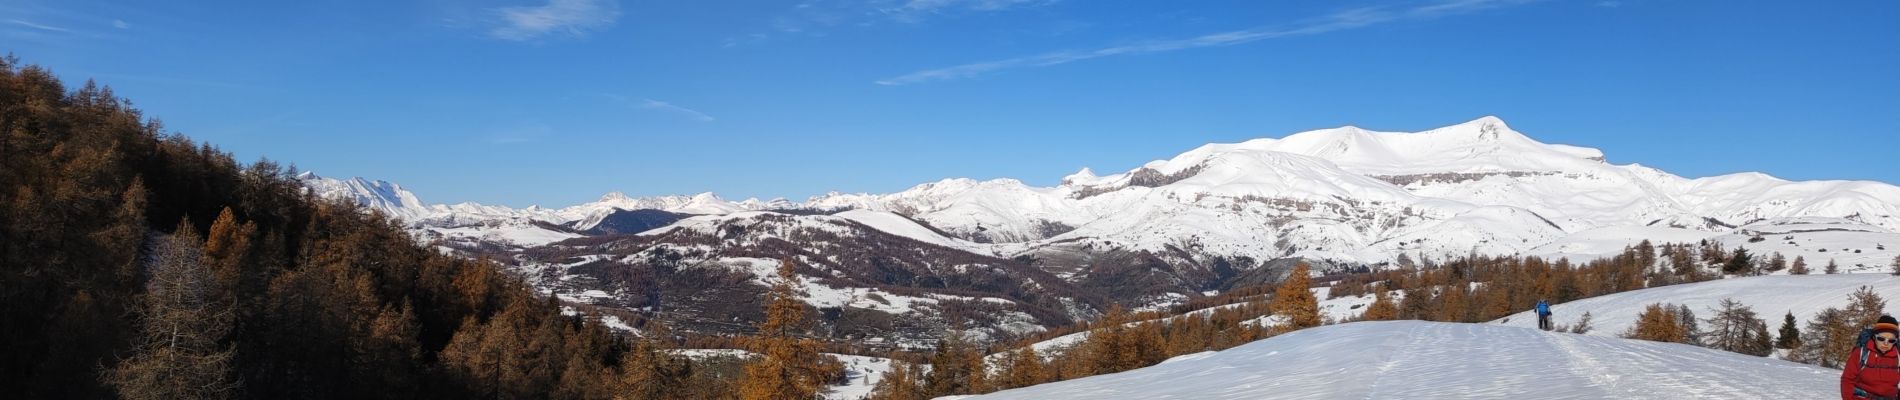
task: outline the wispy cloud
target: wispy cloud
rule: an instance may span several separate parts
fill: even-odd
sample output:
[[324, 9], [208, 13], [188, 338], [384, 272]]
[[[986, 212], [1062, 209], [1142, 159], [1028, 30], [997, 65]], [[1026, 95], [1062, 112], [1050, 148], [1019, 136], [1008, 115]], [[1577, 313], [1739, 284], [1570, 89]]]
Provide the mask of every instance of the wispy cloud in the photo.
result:
[[505, 7], [494, 9], [500, 20], [500, 25], [490, 30], [490, 35], [496, 38], [515, 41], [530, 41], [547, 35], [562, 33], [576, 37], [583, 37], [591, 32], [611, 26], [620, 16], [618, 0], [549, 0], [548, 5]]
[[10, 24], [44, 31], [71, 34], [76, 32], [69, 29], [53, 26], [45, 25], [18, 19], [9, 19], [5, 21]]
[[1367, 7], [1347, 10], [1285, 26], [1276, 26], [1215, 33], [1183, 39], [1153, 40], [1083, 51], [1065, 51], [924, 70], [875, 81], [878, 85], [895, 86], [974, 77], [1008, 69], [1031, 67], [1045, 67], [1106, 57], [1160, 53], [1199, 48], [1229, 46], [1270, 39], [1320, 34], [1403, 20], [1421, 20], [1473, 12], [1530, 2], [1538, 0], [1447, 0], [1395, 11], [1388, 10], [1384, 7]]
[[1053, 3], [1057, 0], [909, 0], [894, 6], [880, 7], [880, 12], [900, 21], [909, 22], [917, 22], [927, 16], [949, 12], [966, 10], [973, 11], [996, 11], [1028, 6], [1038, 6]]
[[1037, 7], [1056, 3], [1061, 0], [804, 0], [769, 18], [759, 33], [729, 37], [722, 41], [722, 46], [727, 48], [762, 42], [773, 37], [792, 35], [825, 36], [834, 28], [843, 27], [866, 28], [894, 23], [903, 24], [918, 24], [942, 16], [955, 16], [992, 13]]
[[1599, 7], [1610, 8], [1616, 8], [1621, 6], [1623, 4], [1619, 1], [1600, 1], [1594, 4]]
[[655, 110], [683, 115], [700, 121], [707, 122], [715, 121], [715, 118], [699, 111], [675, 105], [667, 102], [650, 99], [643, 99], [634, 106], [638, 108]]
[[716, 120], [714, 117], [696, 110], [680, 106], [667, 102], [649, 98], [631, 99], [625, 96], [613, 94], [601, 95], [614, 101], [636, 109], [650, 110], [670, 113], [687, 117], [704, 122], [711, 122]]
[[113, 27], [120, 29], [130, 29], [130, 24], [125, 21], [116, 19], [112, 23]]

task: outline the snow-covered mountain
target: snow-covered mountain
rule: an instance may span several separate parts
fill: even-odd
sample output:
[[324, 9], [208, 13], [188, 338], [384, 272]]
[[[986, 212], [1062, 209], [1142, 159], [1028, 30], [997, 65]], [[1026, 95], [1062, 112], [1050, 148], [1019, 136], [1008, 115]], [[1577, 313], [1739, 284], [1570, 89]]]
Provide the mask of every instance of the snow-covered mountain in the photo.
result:
[[[901, 295], [923, 299], [934, 295], [994, 298], [1044, 324], [1089, 317], [1110, 303], [1153, 307], [1235, 287], [1275, 281], [1296, 258], [1326, 267], [1386, 265], [1405, 257], [1422, 263], [1471, 255], [1533, 255], [1578, 260], [1610, 256], [1641, 240], [1665, 243], [1709, 240], [1755, 252], [1804, 256], [1815, 268], [1833, 259], [1851, 272], [1881, 269], [1900, 252], [1900, 186], [1868, 181], [1787, 181], [1755, 173], [1689, 179], [1637, 164], [1613, 165], [1596, 149], [1535, 141], [1492, 116], [1417, 133], [1371, 131], [1349, 126], [1227, 144], [1209, 144], [1117, 174], [1100, 175], [1086, 168], [1047, 188], [1012, 180], [947, 179], [888, 194], [827, 193], [798, 203], [782, 199], [729, 201], [712, 194], [639, 198], [609, 192], [597, 201], [559, 208], [515, 208], [477, 204], [425, 205], [415, 195], [387, 182], [303, 177], [309, 187], [328, 197], [350, 199], [407, 221], [420, 240], [444, 243], [442, 250], [483, 253], [537, 275], [547, 288], [615, 293], [613, 304], [644, 304], [603, 271], [625, 268], [763, 270], [734, 267], [775, 259], [799, 260], [806, 275], [849, 298], [812, 304], [850, 308], [897, 286], [919, 291]], [[1028, 332], [1020, 315], [981, 328], [993, 333]], [[897, 316], [910, 308], [881, 302], [875, 308]], [[1052, 287], [1078, 295], [1026, 296]], [[989, 273], [971, 273], [968, 265], [981, 265]]]
[[1679, 344], [1546, 332], [1528, 328], [1415, 321], [1349, 323], [1306, 329], [1220, 351], [1181, 356], [1151, 367], [960, 398], [965, 399], [1328, 399], [1443, 398], [1656, 399], [1702, 398], [1812, 399], [1838, 397], [1839, 370]]
[[1691, 179], [1636, 164], [1610, 165], [1598, 149], [1539, 142], [1513, 130], [1497, 117], [1484, 118], [1418, 133], [1376, 132], [1348, 126], [1230, 144], [1210, 144], [1118, 174], [1099, 176], [1087, 168], [1064, 178], [1057, 187], [1033, 187], [1016, 180], [947, 179], [884, 195], [829, 193], [797, 204], [783, 199], [729, 201], [712, 194], [639, 198], [611, 192], [597, 201], [558, 209], [496, 207], [471, 203], [425, 206], [397, 185], [379, 181], [306, 178], [312, 187], [327, 195], [347, 197], [420, 225], [447, 227], [489, 224], [505, 220], [533, 220], [586, 231], [617, 210], [651, 209], [683, 214], [716, 215], [771, 209], [861, 209], [894, 212], [932, 227], [931, 234], [911, 233], [927, 243], [951, 239], [999, 245], [980, 249], [1001, 257], [1063, 250], [1077, 245], [1156, 253], [1187, 248], [1188, 257], [1246, 258], [1257, 261], [1293, 256], [1357, 263], [1382, 263], [1404, 254], [1433, 259], [1478, 254], [1529, 254], [1574, 235], [1609, 228], [1664, 234], [1656, 239], [1680, 238], [1665, 227], [1721, 235], [1738, 226], [1788, 218], [1825, 217], [1880, 233], [1900, 230], [1900, 187], [1869, 181], [1786, 181], [1755, 172]]
[[1439, 259], [1470, 254], [1543, 254], [1534, 250], [1576, 234], [1604, 228], [1674, 228], [1720, 235], [1738, 226], [1799, 217], [1826, 217], [1881, 233], [1900, 229], [1900, 186], [1864, 181], [1785, 181], [1754, 172], [1689, 180], [1638, 164], [1610, 165], [1597, 149], [1536, 142], [1491, 116], [1457, 125], [1416, 133], [1375, 132], [1349, 127], [1302, 132], [1279, 139], [1259, 139], [1233, 144], [1211, 144], [1119, 174], [1100, 176], [1087, 169], [1064, 178], [1058, 187], [1037, 189], [1013, 180], [946, 180], [887, 195], [824, 195], [806, 202], [806, 207], [879, 209], [902, 213], [954, 236], [980, 242], [1009, 242], [1011, 251], [1026, 253], [1081, 242], [1155, 253], [1193, 246], [1201, 254], [1261, 260], [1289, 256], [1367, 263], [1385, 262], [1403, 254]]
[[371, 180], [359, 177], [346, 180], [321, 177], [312, 172], [302, 172], [297, 177], [304, 185], [319, 196], [325, 198], [352, 201], [368, 209], [378, 211], [390, 216], [405, 220], [417, 220], [430, 217], [433, 212], [431, 208], [423, 204], [419, 198], [397, 184], [380, 180]]

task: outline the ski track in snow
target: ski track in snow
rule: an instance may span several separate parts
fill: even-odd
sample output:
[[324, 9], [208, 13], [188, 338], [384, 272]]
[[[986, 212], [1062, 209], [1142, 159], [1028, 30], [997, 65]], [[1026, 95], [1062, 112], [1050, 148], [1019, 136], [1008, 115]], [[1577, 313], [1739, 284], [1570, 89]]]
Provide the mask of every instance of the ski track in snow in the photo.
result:
[[1836, 397], [1839, 371], [1812, 366], [1685, 345], [1549, 332], [1484, 324], [1461, 324], [1412, 321], [1350, 323], [1303, 330], [1194, 359], [1176, 361], [1137, 370], [967, 397], [967, 399], [1362, 399], [1456, 398], [1641, 399], [1717, 398], [1810, 399]]

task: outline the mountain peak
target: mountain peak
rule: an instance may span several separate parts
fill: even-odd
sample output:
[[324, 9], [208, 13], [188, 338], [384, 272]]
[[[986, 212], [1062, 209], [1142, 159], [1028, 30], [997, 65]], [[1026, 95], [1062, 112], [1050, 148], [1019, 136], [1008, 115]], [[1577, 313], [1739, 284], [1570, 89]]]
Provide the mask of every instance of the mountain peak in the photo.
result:
[[1062, 185], [1075, 186], [1088, 186], [1096, 183], [1102, 179], [1097, 175], [1089, 167], [1083, 167], [1077, 172], [1064, 177], [1060, 180]]
[[1455, 140], [1459, 139], [1472, 140], [1478, 142], [1499, 142], [1506, 139], [1536, 142], [1523, 134], [1512, 129], [1501, 119], [1495, 116], [1488, 115], [1467, 122], [1423, 132], [1423, 134], [1448, 134]]
[[618, 191], [615, 191], [604, 194], [599, 200], [601, 202], [621, 202], [633, 200], [633, 199], [622, 192]]

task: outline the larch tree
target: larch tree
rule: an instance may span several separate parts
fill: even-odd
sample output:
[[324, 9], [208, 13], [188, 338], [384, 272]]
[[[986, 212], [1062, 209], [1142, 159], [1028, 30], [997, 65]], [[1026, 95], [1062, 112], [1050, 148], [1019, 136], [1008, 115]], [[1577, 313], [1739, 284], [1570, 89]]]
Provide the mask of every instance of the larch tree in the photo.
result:
[[1124, 371], [1132, 368], [1137, 355], [1129, 352], [1130, 348], [1126, 343], [1131, 340], [1129, 330], [1125, 326], [1130, 318], [1124, 308], [1117, 304], [1111, 306], [1109, 310], [1098, 323], [1099, 328], [1089, 331], [1087, 339], [1080, 345], [1084, 350], [1085, 360], [1089, 374], [1104, 374]]
[[1024, 387], [1039, 384], [1047, 381], [1048, 377], [1044, 370], [1044, 362], [1032, 346], [1025, 346], [1022, 350], [1010, 352], [1005, 358], [1006, 362], [1001, 370], [999, 388], [1004, 389], [1010, 389]]
[[1750, 355], [1765, 356], [1771, 351], [1767, 331], [1764, 323], [1751, 308], [1731, 298], [1726, 298], [1721, 300], [1716, 308], [1711, 309], [1712, 313], [1706, 321], [1709, 329], [1706, 333], [1704, 344], [1711, 348]]
[[1281, 283], [1275, 293], [1270, 306], [1272, 314], [1282, 316], [1286, 319], [1283, 331], [1290, 331], [1318, 326], [1321, 324], [1318, 307], [1318, 300], [1310, 290], [1311, 279], [1308, 266], [1303, 262], [1298, 264]]
[[1675, 307], [1659, 303], [1647, 305], [1643, 312], [1639, 314], [1636, 323], [1627, 331], [1622, 336], [1626, 338], [1664, 342], [1678, 343], [1684, 341], [1686, 335], [1681, 324]]
[[1878, 321], [1879, 317], [1885, 314], [1886, 301], [1868, 286], [1863, 285], [1848, 296], [1848, 306], [1843, 310], [1851, 325], [1857, 327], [1870, 327]]
[[1793, 354], [1794, 360], [1830, 368], [1841, 368], [1848, 354], [1852, 352], [1854, 342], [1858, 334], [1859, 329], [1853, 325], [1853, 318], [1841, 309], [1831, 307], [1818, 312], [1806, 325], [1806, 329], [1800, 334], [1801, 340], [1800, 346]]
[[1361, 319], [1368, 321], [1381, 321], [1398, 319], [1399, 315], [1399, 311], [1397, 306], [1390, 298], [1382, 288], [1376, 289], [1374, 302], [1370, 304], [1362, 314]]
[[230, 331], [234, 314], [228, 302], [217, 299], [216, 276], [202, 264], [200, 249], [201, 242], [189, 222], [185, 220], [174, 234], [161, 238], [154, 249], [146, 291], [140, 299], [138, 316], [143, 327], [136, 354], [106, 373], [105, 379], [112, 384], [124, 399], [226, 399], [235, 397], [240, 384], [234, 377], [231, 368], [235, 350], [219, 344], [218, 340]]
[[823, 382], [818, 370], [821, 365], [817, 342], [798, 338], [807, 329], [806, 311], [793, 286], [796, 278], [791, 261], [782, 259], [777, 272], [777, 278], [767, 296], [766, 306], [766, 319], [759, 324], [759, 336], [752, 350], [760, 355], [743, 367], [744, 374], [739, 383], [740, 398], [748, 400], [782, 400], [814, 398], [822, 388]]
[[922, 366], [893, 359], [891, 363], [891, 370], [887, 371], [877, 383], [873, 385], [873, 389], [868, 398], [875, 400], [927, 400], [932, 398], [927, 391], [923, 384], [925, 373]]

